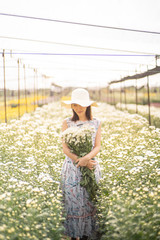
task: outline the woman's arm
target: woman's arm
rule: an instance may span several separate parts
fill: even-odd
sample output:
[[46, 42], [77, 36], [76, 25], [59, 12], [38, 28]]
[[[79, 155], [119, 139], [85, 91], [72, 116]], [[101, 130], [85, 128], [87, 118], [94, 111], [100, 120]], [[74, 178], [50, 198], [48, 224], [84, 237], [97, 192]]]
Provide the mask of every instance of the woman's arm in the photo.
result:
[[94, 147], [91, 152], [86, 155], [83, 157], [78, 159], [77, 157], [76, 164], [78, 161], [77, 167], [82, 166], [88, 166], [86, 165], [90, 162], [88, 161], [92, 161], [92, 164], [95, 165], [95, 162], [90, 159], [94, 158], [97, 155], [100, 150], [101, 144], [101, 123], [98, 128], [95, 140], [95, 144]]
[[[76, 161], [78, 158], [78, 156], [70, 152], [70, 150], [65, 142], [63, 140], [62, 145], [62, 146], [64, 154], [65, 154], [74, 161]], [[68, 128], [67, 123], [66, 119], [65, 121], [64, 119], [62, 126], [62, 131], [66, 130]]]

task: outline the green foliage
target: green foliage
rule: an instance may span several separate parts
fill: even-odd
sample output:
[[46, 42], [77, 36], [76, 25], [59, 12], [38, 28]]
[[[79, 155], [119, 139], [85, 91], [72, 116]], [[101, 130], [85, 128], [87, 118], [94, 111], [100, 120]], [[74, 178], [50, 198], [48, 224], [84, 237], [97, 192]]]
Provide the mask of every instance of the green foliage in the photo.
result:
[[[83, 125], [85, 126], [79, 127], [71, 127], [64, 131], [63, 134], [63, 139], [70, 149], [72, 153], [76, 154], [79, 158], [84, 156], [88, 154], [92, 149], [92, 134], [94, 133], [95, 129], [88, 124]], [[95, 169], [91, 170], [84, 166], [85, 167], [80, 167], [80, 170], [82, 174], [80, 185], [85, 188], [89, 195], [89, 197], [91, 201], [96, 201], [96, 196], [98, 188], [98, 185], [95, 178], [94, 170]]]

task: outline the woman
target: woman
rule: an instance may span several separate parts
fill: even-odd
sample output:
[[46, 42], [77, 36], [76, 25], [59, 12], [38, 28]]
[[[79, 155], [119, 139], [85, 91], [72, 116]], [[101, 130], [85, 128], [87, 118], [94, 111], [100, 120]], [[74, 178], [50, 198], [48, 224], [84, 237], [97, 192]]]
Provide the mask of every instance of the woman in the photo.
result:
[[89, 200], [89, 196], [85, 188], [80, 186], [81, 173], [79, 167], [86, 167], [90, 169], [96, 168], [94, 169], [97, 184], [100, 178], [100, 167], [96, 160], [92, 160], [98, 153], [100, 149], [101, 141], [101, 125], [99, 120], [92, 117], [91, 110], [91, 106], [97, 106], [97, 104], [89, 99], [89, 94], [87, 90], [81, 88], [77, 88], [72, 92], [71, 101], [64, 101], [61, 105], [72, 108], [73, 112], [73, 116], [64, 120], [62, 126], [62, 131], [63, 131], [72, 126], [78, 126], [80, 127], [85, 124], [89, 124], [95, 127], [95, 133], [93, 133], [93, 147], [90, 153], [89, 153], [83, 157], [79, 158], [75, 154], [71, 153], [67, 145], [63, 141], [63, 151], [66, 156], [62, 169], [62, 188], [64, 199], [64, 204], [66, 215], [66, 219], [64, 224], [65, 228], [65, 234], [71, 237], [72, 240], [79, 238], [83, 240], [91, 238], [94, 240], [97, 229], [95, 214], [96, 214], [96, 209], [93, 203]]

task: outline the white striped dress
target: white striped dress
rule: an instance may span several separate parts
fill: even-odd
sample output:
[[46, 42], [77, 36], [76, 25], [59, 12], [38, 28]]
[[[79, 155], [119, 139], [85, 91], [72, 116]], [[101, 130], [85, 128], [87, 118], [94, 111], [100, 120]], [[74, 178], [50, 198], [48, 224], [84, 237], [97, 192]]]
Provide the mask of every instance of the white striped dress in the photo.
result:
[[[80, 186], [81, 175], [80, 168], [76, 167], [71, 159], [66, 155], [61, 174], [62, 186], [63, 196], [66, 219], [64, 223], [65, 231], [65, 235], [76, 238], [77, 237], [82, 237], [83, 235], [93, 237], [97, 229], [96, 218], [96, 209], [93, 203], [89, 199], [88, 194], [84, 188]], [[81, 126], [84, 124], [89, 124], [95, 127], [95, 132], [92, 137], [93, 143], [93, 147], [95, 141], [96, 133], [98, 129], [100, 122], [98, 119], [94, 118], [91, 120], [83, 122], [84, 121], [77, 121], [75, 122], [70, 119], [72, 118], [66, 118], [68, 127], [75, 126]], [[95, 168], [95, 175], [97, 184], [101, 176], [100, 167], [98, 162]]]

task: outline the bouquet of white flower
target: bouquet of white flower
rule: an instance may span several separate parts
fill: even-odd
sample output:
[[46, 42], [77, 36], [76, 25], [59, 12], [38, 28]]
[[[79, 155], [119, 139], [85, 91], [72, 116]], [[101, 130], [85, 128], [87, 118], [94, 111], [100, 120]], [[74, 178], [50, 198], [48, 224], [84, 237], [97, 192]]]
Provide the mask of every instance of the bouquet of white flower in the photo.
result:
[[[91, 126], [87, 124], [86, 124], [81, 127], [72, 127], [68, 128], [62, 133], [62, 137], [64, 141], [67, 145], [71, 151], [72, 153], [76, 154], [79, 158], [84, 156], [88, 154], [92, 149], [92, 134], [93, 134], [95, 130], [94, 127]], [[89, 195], [90, 200], [94, 201], [95, 199], [96, 201], [96, 192], [98, 189], [98, 185], [95, 178], [94, 169], [92, 170], [86, 167], [80, 167], [80, 170], [82, 174], [82, 179], [81, 177], [80, 185], [84, 187], [87, 191]]]

